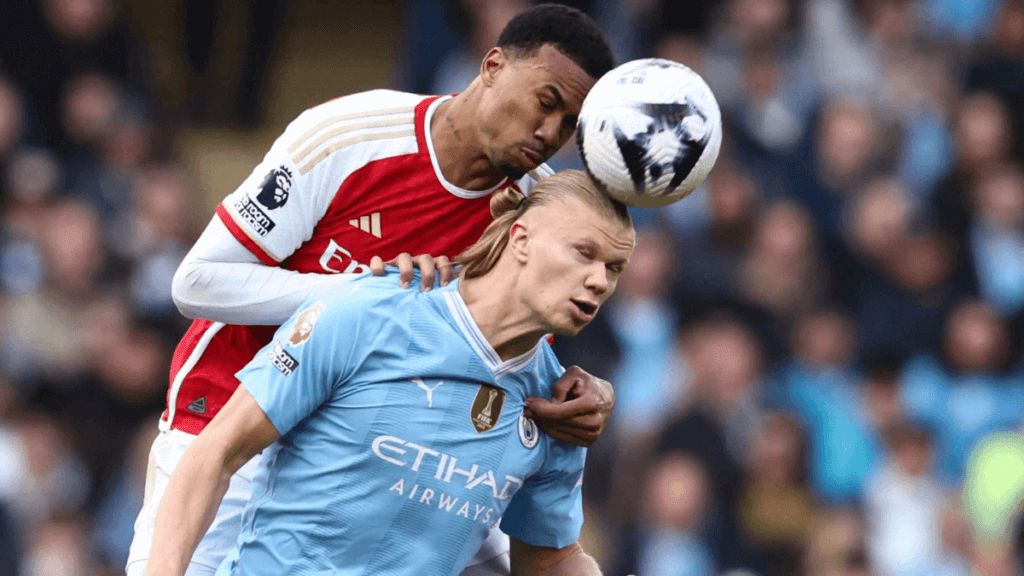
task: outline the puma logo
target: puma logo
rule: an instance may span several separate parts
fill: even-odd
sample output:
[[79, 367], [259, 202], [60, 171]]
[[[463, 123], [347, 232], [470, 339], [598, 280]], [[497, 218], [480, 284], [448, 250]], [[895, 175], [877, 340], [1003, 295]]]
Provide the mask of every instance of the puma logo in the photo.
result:
[[426, 392], [427, 396], [428, 404], [428, 408], [433, 408], [433, 392], [444, 383], [440, 380], [433, 388], [427, 386], [421, 378], [414, 378], [410, 380]]

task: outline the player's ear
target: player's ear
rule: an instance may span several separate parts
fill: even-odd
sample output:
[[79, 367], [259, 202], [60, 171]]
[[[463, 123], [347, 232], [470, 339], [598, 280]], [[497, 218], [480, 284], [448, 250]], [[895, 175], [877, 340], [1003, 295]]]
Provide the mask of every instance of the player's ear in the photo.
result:
[[495, 47], [490, 50], [484, 58], [481, 64], [480, 77], [485, 86], [491, 86], [494, 82], [499, 72], [506, 67], [509, 63], [506, 53], [500, 47]]
[[525, 264], [527, 259], [528, 252], [527, 247], [529, 240], [529, 231], [525, 224], [517, 221], [512, 226], [509, 233], [510, 235], [507, 249], [508, 249], [515, 260], [521, 264]]

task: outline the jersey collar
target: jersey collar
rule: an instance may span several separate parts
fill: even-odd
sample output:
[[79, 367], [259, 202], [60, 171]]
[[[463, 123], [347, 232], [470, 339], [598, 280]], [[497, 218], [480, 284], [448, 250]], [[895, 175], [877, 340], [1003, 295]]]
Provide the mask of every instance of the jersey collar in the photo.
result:
[[434, 172], [441, 185], [452, 194], [463, 199], [476, 199], [488, 196], [506, 184], [508, 179], [504, 179], [492, 188], [484, 190], [470, 190], [458, 187], [450, 182], [443, 176], [434, 147], [430, 128], [432, 117], [441, 103], [452, 98], [452, 96], [443, 96], [435, 99], [428, 107], [423, 118], [423, 130], [424, 138]]
[[443, 292], [446, 304], [457, 326], [469, 344], [477, 354], [492, 371], [496, 379], [520, 370], [529, 365], [539, 352], [544, 339], [539, 340], [537, 344], [529, 351], [517, 357], [503, 361], [484, 336], [472, 316], [458, 289], [458, 279], [449, 285], [454, 287]]

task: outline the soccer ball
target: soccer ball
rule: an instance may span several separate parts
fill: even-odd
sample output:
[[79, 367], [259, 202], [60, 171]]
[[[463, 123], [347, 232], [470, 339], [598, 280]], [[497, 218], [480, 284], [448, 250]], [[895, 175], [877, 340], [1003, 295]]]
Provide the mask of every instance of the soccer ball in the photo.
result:
[[711, 90], [699, 75], [684, 65], [664, 59], [640, 59], [623, 64], [601, 77], [584, 100], [577, 127], [577, 146], [587, 172], [609, 195], [628, 205], [647, 208], [663, 206], [684, 198], [704, 181], [718, 157], [722, 135], [721, 112]]

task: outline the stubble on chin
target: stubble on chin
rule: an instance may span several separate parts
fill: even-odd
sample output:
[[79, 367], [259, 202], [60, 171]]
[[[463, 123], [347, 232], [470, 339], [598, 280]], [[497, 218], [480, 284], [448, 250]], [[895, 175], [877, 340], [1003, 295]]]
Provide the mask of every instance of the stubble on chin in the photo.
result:
[[510, 165], [508, 163], [502, 162], [499, 166], [500, 171], [507, 177], [511, 180], [518, 180], [522, 178], [525, 174], [525, 172]]

